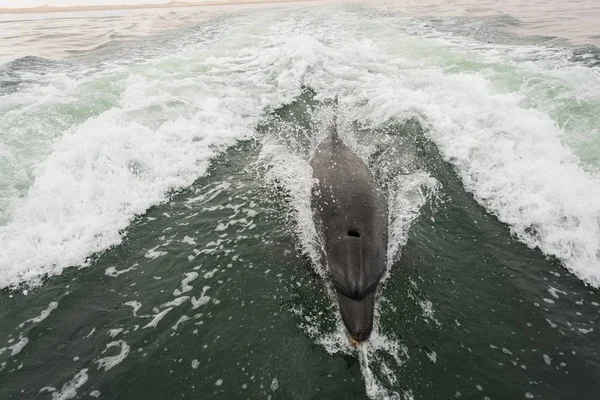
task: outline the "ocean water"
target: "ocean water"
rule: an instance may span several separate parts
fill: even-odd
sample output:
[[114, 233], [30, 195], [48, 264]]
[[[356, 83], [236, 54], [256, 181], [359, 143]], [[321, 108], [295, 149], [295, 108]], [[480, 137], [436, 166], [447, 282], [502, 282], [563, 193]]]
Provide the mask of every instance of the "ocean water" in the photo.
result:
[[[374, 399], [600, 399], [600, 131], [600, 92], [599, 7], [593, 2], [431, 2], [319, 3], [12, 15], [0, 15], [0, 399], [163, 399], [167, 398]], [[324, 134], [322, 127], [331, 117], [331, 99], [338, 95], [340, 104], [339, 128], [342, 138], [367, 162], [387, 196], [390, 209], [388, 271], [378, 295], [375, 330], [370, 340], [356, 349], [350, 346], [326, 281], [309, 204], [311, 182], [310, 156]]]

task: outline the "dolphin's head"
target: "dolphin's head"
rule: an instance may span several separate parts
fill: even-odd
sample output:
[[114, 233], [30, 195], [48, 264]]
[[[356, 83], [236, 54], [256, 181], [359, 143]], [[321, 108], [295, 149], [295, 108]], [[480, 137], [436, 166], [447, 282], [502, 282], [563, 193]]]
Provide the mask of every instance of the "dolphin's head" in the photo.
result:
[[375, 298], [376, 291], [373, 291], [360, 300], [354, 300], [338, 292], [337, 297], [343, 322], [349, 334], [355, 341], [359, 342], [366, 341], [369, 337], [372, 331], [374, 314]]
[[329, 273], [333, 286], [337, 293], [338, 302], [342, 319], [351, 337], [358, 343], [367, 340], [371, 333], [373, 325], [376, 289], [381, 278], [383, 270], [379, 265], [381, 261], [374, 253], [369, 234], [366, 238], [363, 230], [359, 227], [351, 226], [329, 242], [327, 247]]

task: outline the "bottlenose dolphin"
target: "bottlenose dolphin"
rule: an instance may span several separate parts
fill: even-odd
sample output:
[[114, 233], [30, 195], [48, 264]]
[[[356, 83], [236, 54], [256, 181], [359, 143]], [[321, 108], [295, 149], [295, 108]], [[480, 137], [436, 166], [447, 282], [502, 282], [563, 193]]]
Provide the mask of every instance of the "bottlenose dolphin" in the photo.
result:
[[329, 127], [328, 135], [318, 147], [311, 161], [315, 181], [311, 195], [311, 206], [316, 227], [324, 248], [324, 256], [329, 276], [335, 290], [342, 319], [350, 335], [357, 343], [368, 339], [372, 331], [376, 291], [386, 267], [388, 232], [387, 226], [388, 218], [387, 202], [377, 187], [374, 177], [360, 157], [341, 141], [337, 131], [337, 119], [334, 115], [333, 123]]

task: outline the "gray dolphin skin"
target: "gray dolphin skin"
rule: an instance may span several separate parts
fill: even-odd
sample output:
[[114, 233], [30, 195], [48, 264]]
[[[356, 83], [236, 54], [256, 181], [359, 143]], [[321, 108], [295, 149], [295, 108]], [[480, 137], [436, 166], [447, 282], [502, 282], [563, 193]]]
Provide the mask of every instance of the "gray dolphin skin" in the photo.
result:
[[311, 196], [311, 206], [316, 226], [323, 244], [328, 273], [336, 293], [342, 319], [351, 337], [358, 342], [367, 340], [372, 332], [375, 301], [377, 287], [385, 271], [388, 235], [387, 223], [388, 219], [387, 203], [377, 187], [374, 177], [365, 164], [338, 136], [336, 118], [329, 128], [329, 135], [318, 147], [311, 163], [315, 180]]

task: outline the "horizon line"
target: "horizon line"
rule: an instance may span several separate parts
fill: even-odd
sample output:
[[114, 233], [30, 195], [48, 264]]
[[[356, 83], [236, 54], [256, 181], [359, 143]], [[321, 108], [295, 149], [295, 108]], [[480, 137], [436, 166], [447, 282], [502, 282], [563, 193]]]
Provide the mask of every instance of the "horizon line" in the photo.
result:
[[207, 6], [226, 6], [252, 4], [287, 3], [324, 1], [322, 0], [209, 0], [200, 2], [196, 1], [177, 1], [173, 0], [162, 3], [153, 3], [129, 5], [128, 4], [114, 5], [88, 5], [58, 6], [44, 5], [40, 6], [16, 8], [0, 8], [0, 14], [44, 13], [47, 12], [65, 12], [88, 11], [119, 10], [137, 9], [170, 8], [198, 7]]

